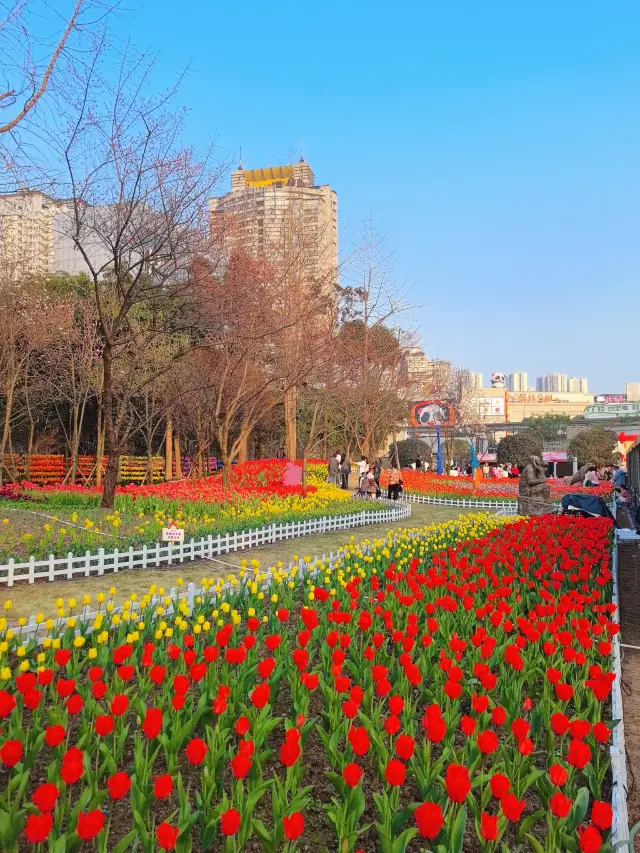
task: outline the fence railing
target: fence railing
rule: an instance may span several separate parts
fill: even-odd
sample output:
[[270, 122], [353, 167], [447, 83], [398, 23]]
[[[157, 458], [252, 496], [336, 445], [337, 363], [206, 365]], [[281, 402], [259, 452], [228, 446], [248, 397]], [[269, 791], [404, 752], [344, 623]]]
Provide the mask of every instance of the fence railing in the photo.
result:
[[61, 578], [70, 579], [79, 576], [90, 577], [136, 568], [145, 569], [208, 558], [308, 535], [353, 528], [376, 523], [387, 523], [406, 519], [411, 516], [411, 507], [406, 502], [383, 502], [385, 509], [375, 508], [354, 513], [283, 523], [275, 523], [251, 530], [207, 536], [181, 543], [156, 543], [135, 549], [106, 551], [102, 549], [77, 556], [70, 553], [65, 557], [56, 557], [52, 554], [46, 559], [36, 560], [33, 556], [25, 562], [17, 562], [12, 557], [7, 564], [0, 565], [0, 584], [11, 586], [17, 582], [54, 581]]
[[[612, 841], [615, 850], [621, 847], [622, 853], [629, 848], [629, 820], [627, 802], [628, 789], [622, 695], [621, 689], [622, 675], [621, 667], [620, 636], [619, 632], [612, 637], [612, 661], [616, 678], [612, 686], [611, 703], [612, 719], [619, 721], [612, 733], [612, 743], [610, 749], [612, 781], [612, 804], [613, 812]], [[614, 622], [620, 622], [618, 572], [618, 544], [617, 537], [613, 545], [612, 564], [613, 588], [612, 601], [617, 607], [612, 618]]]
[[467, 498], [451, 498], [439, 497], [414, 493], [402, 492], [402, 500], [415, 503], [446, 506], [461, 508], [502, 510], [501, 515], [517, 515], [517, 500], [499, 500]]

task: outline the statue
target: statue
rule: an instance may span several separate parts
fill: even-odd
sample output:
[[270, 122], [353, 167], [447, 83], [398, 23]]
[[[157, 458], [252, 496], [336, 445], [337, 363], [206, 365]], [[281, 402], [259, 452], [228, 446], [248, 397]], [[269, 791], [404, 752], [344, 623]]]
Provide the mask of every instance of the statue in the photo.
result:
[[546, 468], [539, 456], [532, 455], [520, 476], [518, 506], [518, 514], [523, 515], [541, 515], [552, 512], [553, 508], [550, 498], [550, 487], [547, 481]]
[[582, 486], [584, 482], [585, 478], [587, 472], [591, 466], [591, 463], [587, 463], [579, 468], [577, 472], [571, 476], [564, 477], [564, 482], [568, 485], [577, 485]]

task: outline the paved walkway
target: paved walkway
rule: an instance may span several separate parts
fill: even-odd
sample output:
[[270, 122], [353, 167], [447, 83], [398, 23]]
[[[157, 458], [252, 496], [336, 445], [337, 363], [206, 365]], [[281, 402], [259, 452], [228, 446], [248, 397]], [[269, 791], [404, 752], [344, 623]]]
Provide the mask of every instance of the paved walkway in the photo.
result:
[[467, 512], [454, 508], [412, 504], [412, 518], [397, 522], [371, 525], [323, 534], [316, 534], [282, 542], [272, 546], [251, 549], [221, 556], [218, 561], [200, 561], [184, 563], [162, 568], [126, 570], [117, 574], [107, 574], [101, 577], [77, 578], [70, 580], [59, 579], [52, 583], [45, 581], [30, 585], [20, 584], [10, 589], [3, 587], [0, 593], [0, 609], [7, 598], [13, 602], [12, 616], [16, 617], [40, 613], [47, 617], [56, 615], [56, 599], [75, 597], [80, 610], [83, 595], [88, 594], [94, 599], [98, 592], [107, 592], [112, 585], [117, 589], [118, 602], [135, 592], [140, 598], [152, 584], [168, 589], [175, 585], [179, 576], [187, 583], [192, 582], [199, 585], [203, 577], [216, 578], [238, 569], [242, 559], [257, 559], [264, 568], [281, 561], [286, 565], [297, 555], [314, 557], [336, 551], [352, 539], [358, 542], [382, 537], [389, 530], [404, 527], [418, 527], [456, 518]]

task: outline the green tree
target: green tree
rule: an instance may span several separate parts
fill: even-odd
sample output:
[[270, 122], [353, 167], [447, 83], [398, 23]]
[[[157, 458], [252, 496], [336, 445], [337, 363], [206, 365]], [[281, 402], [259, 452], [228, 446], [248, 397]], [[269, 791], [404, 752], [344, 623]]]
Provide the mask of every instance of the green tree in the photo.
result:
[[470, 445], [468, 440], [457, 438], [453, 440], [452, 451], [452, 461], [454, 461], [464, 468], [469, 464], [471, 460]]
[[527, 427], [539, 437], [541, 441], [557, 439], [559, 433], [562, 433], [571, 419], [566, 413], [546, 413], [541, 416], [533, 416], [524, 419]]
[[599, 466], [612, 464], [615, 460], [613, 455], [617, 444], [617, 439], [615, 433], [602, 427], [595, 427], [586, 429], [579, 433], [569, 442], [568, 453], [569, 457], [577, 456], [579, 466], [591, 463]]
[[499, 442], [497, 450], [497, 461], [502, 464], [507, 463], [516, 464], [521, 468], [526, 465], [530, 456], [534, 455], [541, 456], [542, 450], [541, 440], [537, 434], [531, 430], [525, 430], [514, 434], [506, 436]]
[[397, 446], [400, 464], [401, 467], [406, 467], [413, 464], [419, 455], [423, 461], [430, 461], [432, 457], [432, 451], [428, 444], [418, 439], [410, 438], [390, 445], [389, 450], [389, 455], [391, 459], [395, 459], [395, 451]]

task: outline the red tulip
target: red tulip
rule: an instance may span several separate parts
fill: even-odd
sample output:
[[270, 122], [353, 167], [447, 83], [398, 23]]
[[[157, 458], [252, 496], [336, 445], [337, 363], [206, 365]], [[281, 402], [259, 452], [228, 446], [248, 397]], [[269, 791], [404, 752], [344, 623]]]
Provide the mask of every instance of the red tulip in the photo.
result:
[[269, 701], [270, 695], [270, 686], [266, 682], [255, 687], [250, 696], [251, 703], [258, 709], [261, 709], [266, 706]]
[[111, 713], [116, 716], [120, 716], [126, 713], [129, 705], [128, 697], [124, 694], [116, 694], [113, 698], [110, 704]]
[[354, 787], [358, 785], [363, 775], [364, 771], [355, 763], [348, 763], [343, 770], [343, 777], [345, 781], [350, 787]]
[[154, 785], [153, 794], [156, 799], [165, 799], [171, 794], [173, 787], [172, 777], [168, 774], [154, 777]]
[[414, 819], [421, 837], [433, 840], [437, 837], [444, 823], [444, 819], [441, 806], [434, 803], [426, 802], [416, 808], [414, 812]]
[[505, 796], [509, 790], [511, 784], [508, 777], [499, 773], [494, 773], [490, 780], [490, 786], [493, 797], [500, 800]]
[[31, 814], [27, 817], [24, 833], [27, 840], [30, 844], [38, 844], [46, 839], [50, 833], [53, 827], [53, 816], [49, 813], [39, 815]]
[[572, 805], [572, 801], [566, 797], [561, 792], [557, 792], [550, 798], [549, 803], [553, 815], [559, 818], [563, 818], [568, 815]]
[[87, 813], [79, 812], [77, 821], [76, 830], [79, 837], [85, 841], [93, 839], [102, 830], [104, 823], [104, 813], [100, 808]]
[[580, 848], [583, 853], [597, 853], [600, 851], [602, 844], [602, 838], [595, 826], [589, 825], [583, 830], [579, 827], [579, 838]]
[[49, 726], [45, 731], [45, 743], [51, 748], [57, 747], [64, 739], [66, 735], [66, 731], [62, 725]]
[[567, 762], [578, 769], [583, 769], [590, 761], [592, 756], [591, 751], [588, 745], [580, 741], [572, 740], [570, 744], [567, 756]]
[[600, 801], [594, 801], [592, 808], [592, 812], [591, 819], [594, 825], [599, 829], [604, 831], [610, 829], [612, 825], [613, 815], [612, 808], [609, 803]]
[[252, 766], [252, 762], [247, 755], [241, 752], [231, 760], [230, 765], [233, 774], [236, 779], [244, 779], [248, 773]]
[[550, 768], [549, 772], [549, 776], [552, 784], [559, 787], [565, 784], [568, 777], [567, 771], [560, 765], [556, 764]]
[[483, 754], [492, 754], [497, 749], [499, 744], [497, 736], [493, 731], [487, 730], [479, 734], [477, 738], [477, 743], [480, 750]]
[[471, 784], [467, 767], [451, 763], [446, 770], [445, 783], [449, 798], [454, 802], [462, 803], [471, 789]]
[[43, 783], [37, 787], [32, 796], [32, 801], [41, 812], [49, 812], [53, 810], [59, 795], [59, 790], [55, 784], [51, 783]]
[[295, 840], [301, 835], [304, 829], [304, 818], [301, 812], [295, 812], [288, 816], [283, 816], [283, 828], [285, 836], [288, 840]]
[[200, 765], [204, 760], [208, 751], [208, 746], [201, 738], [193, 738], [187, 745], [185, 752], [186, 757], [189, 762], [194, 765]]
[[488, 841], [493, 841], [497, 839], [498, 835], [498, 816], [492, 816], [484, 812], [481, 814], [481, 832], [484, 839]]
[[396, 759], [392, 759], [388, 763], [385, 769], [385, 778], [388, 784], [394, 786], [399, 786], [405, 783], [406, 777], [406, 767], [402, 762]]
[[113, 731], [115, 723], [113, 717], [109, 715], [97, 715], [94, 722], [94, 728], [97, 734], [102, 737], [107, 736]]
[[244, 716], [240, 716], [237, 721], [234, 728], [237, 735], [241, 737], [244, 736], [250, 727], [250, 722], [248, 718]]
[[21, 741], [17, 740], [7, 740], [0, 749], [0, 760], [5, 767], [13, 767], [21, 760], [23, 753], [23, 749]]
[[370, 747], [370, 740], [366, 728], [352, 725], [349, 729], [347, 738], [353, 751], [357, 756], [362, 757], [367, 753]]
[[221, 814], [221, 826], [220, 826], [222, 834], [228, 836], [232, 836], [236, 834], [241, 824], [241, 817], [238, 811], [234, 809], [230, 809]]
[[163, 822], [156, 828], [156, 838], [160, 847], [165, 850], [173, 850], [175, 847], [179, 833], [179, 827], [173, 828], [170, 824]]
[[148, 739], [154, 739], [159, 735], [162, 729], [163, 721], [163, 713], [161, 709], [155, 708], [149, 708], [146, 712], [144, 720], [142, 724], [142, 731]]
[[506, 818], [510, 821], [518, 821], [526, 805], [526, 800], [518, 800], [514, 793], [508, 793], [501, 799], [501, 809]]
[[4, 690], [0, 690], [0, 718], [5, 718], [9, 716], [17, 705], [15, 697]]
[[413, 755], [415, 747], [415, 742], [413, 738], [407, 735], [400, 735], [397, 740], [395, 746], [395, 751], [399, 758], [405, 761], [410, 760]]
[[121, 771], [114, 774], [107, 781], [107, 786], [111, 799], [116, 800], [122, 799], [129, 791], [131, 787], [131, 779], [126, 773]]

